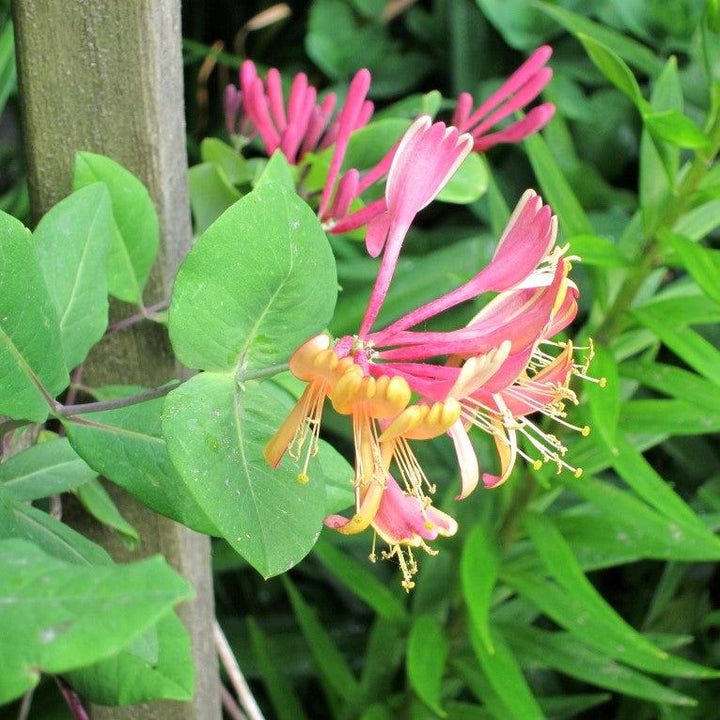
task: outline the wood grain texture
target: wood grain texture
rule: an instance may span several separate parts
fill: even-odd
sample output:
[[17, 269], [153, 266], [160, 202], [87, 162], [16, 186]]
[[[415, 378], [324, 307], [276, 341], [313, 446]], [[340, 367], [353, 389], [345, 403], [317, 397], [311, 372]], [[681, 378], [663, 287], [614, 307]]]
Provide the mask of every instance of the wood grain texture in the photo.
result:
[[[35, 220], [71, 191], [74, 154], [81, 149], [104, 154], [120, 162], [146, 183], [160, 217], [160, 254], [144, 296], [147, 305], [169, 297], [175, 272], [191, 241], [183, 101], [180, 0], [13, 0], [18, 73], [32, 214]], [[213, 599], [209, 539], [147, 510], [115, 487], [112, 492], [123, 513], [140, 531], [142, 542], [136, 553], [129, 553], [115, 535], [94, 525], [89, 518], [78, 519], [85, 533], [100, 540], [120, 562], [160, 552], [195, 585], [198, 599], [179, 608], [192, 637], [196, 679], [195, 701], [189, 703], [161, 702], [127, 708], [92, 708], [93, 719], [134, 720], [217, 720], [221, 717], [217, 662], [212, 640]], [[147, 323], [111, 336], [92, 352], [83, 375], [86, 382], [156, 385], [178, 374], [164, 329]], [[131, 315], [134, 309], [116, 302], [111, 313], [114, 319]]]

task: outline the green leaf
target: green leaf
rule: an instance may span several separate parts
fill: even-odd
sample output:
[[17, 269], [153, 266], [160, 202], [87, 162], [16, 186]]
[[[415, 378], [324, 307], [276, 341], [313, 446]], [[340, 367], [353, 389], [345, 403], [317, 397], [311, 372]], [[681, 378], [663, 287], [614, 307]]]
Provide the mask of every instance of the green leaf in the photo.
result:
[[0, 602], [3, 606], [3, 633], [0, 642], [0, 654], [3, 658], [3, 672], [0, 678], [0, 703], [13, 699], [36, 685], [41, 671], [57, 674], [106, 658], [121, 649], [160, 619], [174, 604], [193, 595], [190, 586], [158, 556], [133, 564], [90, 567], [68, 564], [45, 554], [36, 546], [21, 540], [0, 540]]
[[[693, 511], [674, 491], [671, 487], [627, 440], [622, 434], [618, 433], [613, 450], [613, 466], [626, 483], [631, 486], [636, 493], [657, 510], [674, 522], [694, 526], [698, 532], [702, 532], [705, 527]], [[708, 539], [716, 540], [709, 532]], [[717, 547], [720, 552], [720, 540], [717, 540]]]
[[105, 660], [65, 674], [66, 679], [81, 697], [93, 703], [116, 706], [143, 703], [162, 699], [186, 701], [192, 699], [194, 688], [194, 669], [192, 660], [190, 638], [183, 624], [173, 611], [162, 616], [155, 626], [118, 653]]
[[324, 328], [332, 316], [337, 292], [337, 282], [333, 256], [328, 241], [312, 211], [298, 196], [275, 182], [262, 185], [238, 202], [204, 233], [182, 263], [175, 282], [169, 318], [170, 337], [179, 360], [189, 367], [224, 371], [262, 367], [285, 361], [301, 342]]
[[589, 501], [601, 511], [607, 523], [617, 530], [616, 539], [620, 534], [620, 540], [632, 542], [649, 558], [706, 561], [720, 559], [720, 551], [717, 540], [704, 529], [699, 530], [696, 523], [677, 523], [657, 513], [635, 496], [612, 485], [587, 476], [578, 479], [561, 476], [561, 482], [573, 492]]
[[158, 219], [156, 211], [147, 189], [138, 178], [115, 161], [105, 156], [87, 152], [80, 152], [76, 155], [73, 173], [73, 189], [77, 190], [93, 183], [103, 182], [109, 191], [117, 230], [113, 237], [107, 265], [107, 281], [110, 294], [123, 301], [138, 304], [142, 304], [142, 292], [158, 252]]
[[514, 655], [498, 628], [493, 628], [491, 640], [494, 651], [491, 655], [486, 646], [485, 642], [481, 641], [475, 627], [471, 624], [469, 628], [469, 635], [473, 649], [490, 684], [508, 711], [507, 720], [544, 720], [545, 717], [525, 679]]
[[248, 617], [248, 624], [253, 653], [270, 699], [278, 720], [306, 720], [307, 717], [298, 698], [293, 689], [282, 666], [271, 655], [267, 640], [254, 618]]
[[75, 493], [84, 508], [96, 519], [101, 523], [119, 532], [133, 543], [137, 543], [140, 539], [136, 529], [124, 518], [103, 486], [97, 479], [91, 479], [90, 481], [76, 488]]
[[649, 104], [644, 99], [636, 79], [630, 69], [621, 58], [606, 45], [583, 33], [578, 33], [577, 36], [583, 45], [591, 60], [612, 84], [629, 97], [642, 113], [649, 108]]
[[289, 164], [285, 156], [280, 150], [276, 150], [266, 164], [255, 185], [255, 189], [261, 188], [265, 185], [278, 185], [288, 191], [288, 193], [293, 194], [295, 189], [295, 168]]
[[0, 34], [0, 113], [4, 110], [9, 97], [16, 89], [17, 79], [15, 53], [14, 50], [14, 32], [13, 23], [7, 18]]
[[0, 375], [2, 382], [0, 393], [0, 415], [6, 415], [12, 418], [43, 422], [48, 416], [50, 397], [56, 396], [67, 386], [69, 379], [63, 358], [58, 319], [55, 308], [44, 283], [39, 262], [30, 232], [17, 220], [4, 213], [0, 213]]
[[479, 153], [471, 153], [463, 162], [437, 197], [439, 201], [458, 204], [467, 204], [477, 201], [488, 189], [488, 172], [486, 162]]
[[562, 7], [543, 0], [531, 0], [531, 5], [554, 19], [577, 38], [581, 34], [614, 49], [619, 56], [642, 72], [654, 77], [661, 70], [662, 62], [654, 52], [640, 43], [606, 26], [595, 22]]
[[448, 713], [443, 710], [441, 702], [442, 678], [446, 660], [450, 647], [442, 626], [434, 617], [427, 615], [421, 615], [413, 622], [408, 639], [407, 654], [407, 671], [409, 683], [422, 701], [440, 717], [447, 717]]
[[0, 466], [0, 482], [13, 498], [20, 502], [34, 500], [68, 491], [97, 477], [97, 473], [82, 460], [73, 449], [66, 438], [59, 438], [37, 444], [5, 460]]
[[720, 416], [720, 396], [717, 392], [717, 388], [709, 381], [693, 373], [671, 365], [657, 363], [636, 361], [627, 361], [620, 365], [621, 376], [633, 379], [648, 387], [670, 396], [679, 398], [690, 403], [696, 408], [703, 408], [715, 414]]
[[339, 580], [355, 595], [371, 606], [380, 617], [390, 622], [401, 623], [406, 620], [407, 614], [403, 602], [399, 599], [398, 595], [394, 593], [369, 572], [365, 564], [361, 564], [346, 555], [325, 538], [320, 538], [314, 549], [314, 553], [329, 570]]
[[462, 590], [471, 623], [475, 628], [481, 641], [485, 644], [488, 653], [493, 654], [494, 650], [491, 639], [490, 624], [490, 612], [492, 595], [497, 579], [500, 564], [497, 551], [489, 537], [488, 529], [482, 525], [476, 525], [470, 533], [463, 547], [460, 571]]
[[610, 350], [599, 345], [595, 350], [595, 356], [592, 363], [592, 372], [594, 376], [605, 380], [604, 387], [597, 383], [588, 383], [585, 389], [589, 399], [591, 416], [593, 421], [593, 428], [601, 434], [602, 438], [610, 448], [614, 445], [621, 404], [617, 365]]
[[264, 459], [263, 448], [278, 427], [289, 404], [285, 393], [269, 383], [249, 386], [241, 393], [234, 378], [225, 374], [206, 373], [195, 376], [167, 396], [163, 413], [163, 429], [171, 459], [185, 483], [187, 490], [224, 538], [265, 577], [281, 574], [298, 562], [312, 549], [321, 529], [325, 505], [325, 488], [323, 476], [311, 469], [309, 483], [298, 482], [300, 467], [287, 457], [276, 471]]
[[680, 235], [673, 233], [663, 228], [660, 233], [661, 237], [678, 255], [681, 262], [702, 290], [715, 302], [720, 303], [720, 251], [708, 249]]
[[568, 236], [593, 234], [593, 228], [576, 196], [544, 139], [539, 133], [535, 133], [524, 140], [524, 145], [534, 172], [540, 185], [544, 199], [559, 217], [561, 230]]
[[83, 362], [91, 347], [102, 339], [108, 323], [108, 305], [105, 272], [111, 239], [114, 232], [114, 223], [109, 193], [104, 183], [94, 183], [75, 192], [55, 206], [42, 218], [34, 233], [40, 265], [52, 300], [58, 315], [66, 367], [70, 370]]
[[231, 146], [216, 138], [207, 137], [202, 140], [200, 147], [201, 158], [204, 163], [213, 163], [223, 171], [228, 182], [233, 185], [240, 185], [248, 183], [253, 179], [253, 172], [248, 166], [245, 158], [241, 155]]
[[69, 563], [91, 564], [95, 565], [110, 564], [111, 560], [106, 551], [77, 532], [39, 509], [13, 499], [1, 484], [0, 486], [0, 539], [23, 539], [31, 542], [40, 547], [47, 554]]
[[313, 608], [308, 604], [288, 577], [284, 576], [282, 580], [292, 606], [295, 615], [319, 673], [325, 680], [329, 687], [341, 697], [344, 702], [351, 702], [359, 693], [359, 684], [343, 656], [318, 618]]
[[[588, 645], [608, 656], [645, 671], [677, 677], [710, 678], [717, 676], [717, 671], [690, 662], [678, 657], [671, 656], [657, 648], [628, 625], [618, 615], [611, 621], [607, 613], [616, 614], [608, 604], [600, 605], [591, 599], [592, 595], [571, 584], [566, 576], [563, 586], [537, 578], [535, 573], [508, 573], [503, 573], [503, 580], [526, 600], [544, 613], [555, 622]], [[565, 575], [582, 576], [578, 567], [565, 571]]]
[[99, 473], [126, 490], [146, 506], [191, 528], [207, 534], [217, 534], [216, 528], [186, 489], [183, 481], [170, 460], [162, 433], [160, 414], [164, 399], [160, 398], [122, 408], [65, 418], [64, 422], [69, 440], [76, 452]]
[[708, 142], [708, 138], [696, 124], [676, 109], [669, 109], [658, 112], [647, 112], [643, 114], [643, 122], [654, 136], [683, 148], [693, 148], [704, 147]]
[[617, 663], [605, 656], [589, 648], [566, 633], [548, 631], [526, 626], [515, 625], [506, 628], [509, 643], [524, 663], [539, 667], [549, 667], [588, 683], [634, 697], [645, 699], [655, 703], [664, 703], [683, 706], [692, 706], [696, 704], [695, 700], [662, 685], [640, 673]]
[[676, 234], [693, 241], [701, 240], [720, 225], [720, 200], [711, 200], [694, 208], [679, 218], [673, 229]]
[[644, 433], [682, 435], [699, 435], [716, 432], [720, 432], [720, 415], [715, 409], [711, 410], [680, 399], [642, 399], [625, 402], [622, 406], [619, 427], [628, 434]]
[[201, 234], [213, 223], [230, 207], [242, 197], [241, 193], [231, 185], [226, 178], [222, 176], [222, 171], [215, 163], [205, 162], [190, 168], [188, 174], [190, 201], [194, 222], [195, 234]]
[[583, 265], [587, 265], [603, 267], [627, 267], [630, 263], [615, 244], [607, 238], [595, 235], [574, 235], [569, 240], [572, 254], [579, 256]]
[[655, 333], [659, 339], [691, 367], [720, 387], [720, 352], [701, 336], [689, 328], [673, 326], [666, 317], [662, 316], [657, 307], [649, 306], [633, 309], [633, 313], [641, 323]]

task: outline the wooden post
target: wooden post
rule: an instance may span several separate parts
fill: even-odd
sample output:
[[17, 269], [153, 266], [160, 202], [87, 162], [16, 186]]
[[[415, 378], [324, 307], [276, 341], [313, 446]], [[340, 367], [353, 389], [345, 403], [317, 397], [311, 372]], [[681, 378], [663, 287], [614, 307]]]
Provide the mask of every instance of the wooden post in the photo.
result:
[[[160, 218], [160, 257], [145, 294], [147, 304], [169, 298], [175, 271], [191, 240], [187, 180], [181, 51], [180, 0], [13, 0], [17, 60], [32, 213], [35, 219], [70, 192], [74, 153], [82, 149], [109, 155], [141, 178], [148, 186]], [[138, 553], [130, 554], [108, 534], [103, 543], [119, 561], [159, 552], [194, 584], [199, 598], [179, 609], [192, 638], [196, 680], [195, 700], [189, 703], [162, 702], [122, 709], [91, 708], [93, 717], [117, 720], [217, 720], [221, 717], [217, 662], [212, 639], [213, 602], [208, 539], [151, 512], [120, 491], [113, 493], [122, 510], [139, 530], [142, 540]], [[94, 382], [158, 384], [177, 374], [164, 331], [148, 323], [130, 331], [116, 333], [88, 360], [85, 377]], [[125, 316], [134, 312], [116, 304], [112, 314]]]

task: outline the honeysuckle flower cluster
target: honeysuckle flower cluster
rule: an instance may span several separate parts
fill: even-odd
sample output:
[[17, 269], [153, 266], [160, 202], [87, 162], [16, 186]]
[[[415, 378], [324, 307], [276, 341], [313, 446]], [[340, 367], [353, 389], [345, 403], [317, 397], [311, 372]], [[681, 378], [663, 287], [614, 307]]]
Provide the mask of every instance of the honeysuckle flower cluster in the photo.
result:
[[[517, 205], [488, 265], [462, 286], [416, 309], [385, 327], [376, 329], [376, 321], [388, 291], [405, 237], [417, 213], [434, 199], [477, 142], [477, 137], [423, 116], [414, 122], [398, 144], [389, 169], [383, 208], [369, 223], [365, 238], [369, 254], [381, 257], [377, 278], [357, 334], [334, 339], [325, 332], [302, 343], [288, 362], [291, 372], [307, 385], [297, 404], [264, 449], [269, 464], [277, 466], [286, 452], [303, 463], [299, 479], [307, 482], [310, 458], [317, 452], [322, 415], [328, 399], [336, 412], [351, 418], [355, 450], [355, 508], [352, 516], [329, 515], [324, 524], [343, 534], [356, 534], [370, 527], [389, 546], [382, 556], [396, 558], [403, 572], [403, 586], [410, 590], [417, 567], [413, 548], [434, 552], [427, 542], [456, 533], [456, 520], [431, 506], [435, 483], [426, 476], [410, 445], [449, 433], [457, 453], [461, 482], [458, 499], [467, 497], [481, 481], [486, 488], [496, 487], [507, 480], [519, 455], [537, 467], [547, 462], [579, 474], [565, 459], [566, 449], [556, 435], [545, 432], [531, 416], [539, 414], [585, 434], [589, 431], [567, 422], [565, 404], [578, 402], [569, 385], [572, 374], [586, 376], [587, 362], [577, 362], [573, 344], [552, 339], [576, 317], [578, 290], [568, 276], [571, 265], [564, 248], [556, 246], [557, 220], [535, 192], [528, 189]], [[496, 294], [465, 327], [438, 332], [421, 329], [427, 321], [461, 304], [475, 301], [487, 292]], [[481, 473], [468, 433], [473, 426], [491, 435], [498, 450], [499, 470]]]
[[[239, 87], [228, 85], [225, 91], [225, 113], [227, 130], [233, 136], [248, 139], [259, 135], [268, 156], [279, 149], [291, 164], [301, 165], [309, 154], [332, 148], [329, 170], [318, 204], [318, 215], [327, 233], [338, 234], [362, 228], [381, 216], [387, 216], [388, 208], [385, 196], [364, 206], [361, 195], [369, 188], [387, 177], [402, 142], [397, 142], [374, 167], [362, 173], [354, 167], [340, 175], [351, 134], [369, 123], [374, 111], [373, 103], [367, 99], [371, 81], [370, 73], [365, 69], [358, 71], [351, 81], [344, 101], [339, 108], [336, 93], [329, 93], [319, 102], [317, 90], [309, 84], [305, 73], [294, 76], [286, 102], [283, 92], [280, 73], [272, 67], [263, 81], [252, 61], [246, 60], [239, 71]], [[554, 105], [547, 102], [534, 107], [524, 117], [496, 130], [498, 124], [536, 99], [551, 78], [553, 72], [545, 65], [553, 52], [548, 46], [543, 46], [515, 71], [499, 89], [473, 110], [474, 100], [468, 92], [459, 95], [451, 124], [462, 133], [467, 133], [472, 141], [471, 149], [480, 153], [500, 143], [518, 142], [543, 127], [554, 115]]]

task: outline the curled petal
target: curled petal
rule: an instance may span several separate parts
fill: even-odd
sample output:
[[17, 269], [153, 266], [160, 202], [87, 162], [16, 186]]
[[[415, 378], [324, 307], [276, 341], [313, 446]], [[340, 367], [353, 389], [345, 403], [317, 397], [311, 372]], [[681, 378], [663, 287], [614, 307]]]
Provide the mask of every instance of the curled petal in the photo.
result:
[[461, 489], [459, 495], [455, 498], [459, 500], [465, 498], [477, 487], [479, 480], [479, 466], [476, 454], [462, 420], [458, 419], [454, 425], [450, 428], [449, 433], [454, 445], [455, 451], [458, 459], [461, 477]]
[[358, 510], [350, 519], [339, 515], [329, 515], [324, 520], [324, 524], [328, 527], [346, 535], [356, 534], [366, 529], [373, 522], [379, 509], [384, 492], [384, 486], [374, 479], [363, 492]]

